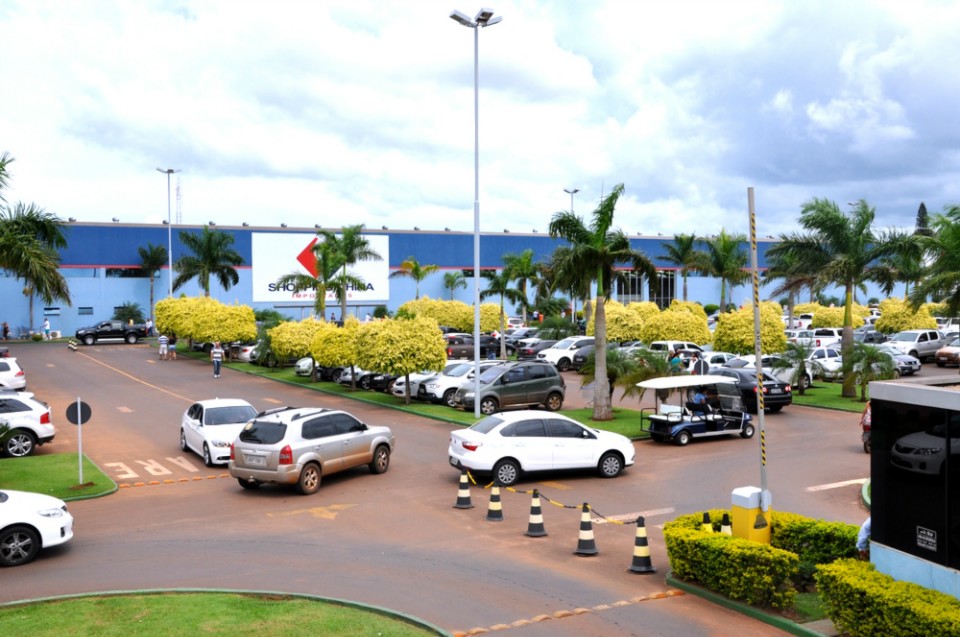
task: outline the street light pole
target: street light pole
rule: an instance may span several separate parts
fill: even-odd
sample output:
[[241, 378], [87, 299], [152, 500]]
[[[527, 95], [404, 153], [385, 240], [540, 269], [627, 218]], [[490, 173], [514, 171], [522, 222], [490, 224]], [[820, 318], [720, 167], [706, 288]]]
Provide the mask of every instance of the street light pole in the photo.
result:
[[573, 213], [574, 209], [574, 194], [578, 193], [579, 189], [576, 188], [572, 189], [564, 189], [564, 192], [569, 193], [571, 201], [570, 212]]
[[452, 11], [450, 18], [474, 31], [474, 91], [475, 175], [474, 225], [473, 245], [474, 249], [474, 361], [475, 365], [474, 376], [474, 416], [480, 418], [480, 274], [480, 217], [479, 194], [479, 146], [478, 55], [478, 38], [479, 28], [491, 26], [501, 21], [501, 17], [494, 17], [491, 9], [482, 8], [472, 20], [460, 11]]
[[164, 169], [158, 168], [155, 169], [159, 172], [166, 174], [167, 178], [168, 212], [167, 222], [168, 230], [168, 296], [172, 298], [172, 282], [173, 278], [172, 257], [172, 233], [171, 210], [171, 200], [170, 179], [171, 175], [180, 171], [172, 168]]
[[[569, 194], [571, 202], [570, 210], [571, 216], [574, 212], [574, 195], [580, 191], [576, 188], [570, 189], [566, 189], [565, 187], [564, 192]], [[571, 323], [576, 323], [576, 300], [571, 293]]]

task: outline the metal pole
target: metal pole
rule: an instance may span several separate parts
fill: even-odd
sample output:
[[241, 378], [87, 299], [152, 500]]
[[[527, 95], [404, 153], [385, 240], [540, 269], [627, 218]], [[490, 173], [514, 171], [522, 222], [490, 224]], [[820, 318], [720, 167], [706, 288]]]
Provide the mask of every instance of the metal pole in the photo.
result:
[[172, 261], [172, 234], [171, 211], [171, 204], [170, 183], [171, 169], [166, 171], [167, 180], [168, 202], [168, 274], [168, 296], [172, 298], [172, 280], [173, 276]]
[[[751, 263], [753, 290], [753, 303], [757, 390], [757, 410], [761, 458], [761, 482], [760, 505], [761, 511], [768, 512], [769, 504], [767, 498], [767, 487], [764, 414], [765, 404], [763, 386], [761, 327], [760, 319], [759, 282], [754, 193], [753, 187], [748, 187], [747, 193], [748, 197]], [[762, 528], [768, 525], [762, 514], [756, 519], [755, 528]]]
[[81, 406], [81, 400], [78, 395], [77, 402], [77, 422], [78, 444], [78, 461], [79, 485], [84, 485], [83, 472], [82, 427], [83, 429]]
[[474, 416], [479, 419], [480, 415], [480, 291], [480, 229], [479, 176], [479, 110], [478, 89], [479, 85], [478, 62], [478, 44], [479, 24], [473, 28], [474, 34], [474, 90], [475, 124], [475, 186], [473, 247], [474, 251], [474, 361], [475, 365], [474, 378]]

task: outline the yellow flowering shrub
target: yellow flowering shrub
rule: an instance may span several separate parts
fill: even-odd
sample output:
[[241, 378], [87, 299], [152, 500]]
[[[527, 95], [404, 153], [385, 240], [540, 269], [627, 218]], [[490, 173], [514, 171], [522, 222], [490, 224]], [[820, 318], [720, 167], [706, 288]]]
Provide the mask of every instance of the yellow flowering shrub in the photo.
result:
[[[754, 316], [753, 307], [746, 307], [733, 312], [720, 314], [713, 336], [713, 350], [742, 354], [752, 354], [755, 349]], [[765, 303], [760, 305], [760, 332], [761, 348], [763, 353], [782, 352], [786, 347], [786, 339], [781, 313]]]
[[668, 309], [656, 315], [649, 317], [645, 322], [640, 334], [640, 340], [647, 344], [657, 341], [666, 340], [677, 340], [694, 342], [701, 345], [711, 343], [712, 335], [707, 325], [705, 313], [699, 316], [685, 309], [676, 310]]

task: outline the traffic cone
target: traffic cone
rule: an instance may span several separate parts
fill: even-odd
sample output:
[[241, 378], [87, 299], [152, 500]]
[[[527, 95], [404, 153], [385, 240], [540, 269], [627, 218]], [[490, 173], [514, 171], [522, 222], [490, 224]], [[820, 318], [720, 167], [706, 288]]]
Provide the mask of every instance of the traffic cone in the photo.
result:
[[652, 565], [646, 533], [644, 517], [640, 516], [636, 521], [637, 529], [632, 563], [628, 570], [634, 573], [652, 573], [657, 571]]
[[573, 554], [581, 556], [592, 556], [598, 554], [598, 550], [595, 543], [590, 514], [589, 505], [585, 502], [582, 507], [581, 521], [577, 547]]
[[453, 508], [464, 509], [474, 508], [474, 506], [471, 501], [468, 477], [466, 471], [461, 471], [457, 500]]
[[704, 512], [703, 514], [701, 528], [703, 532], [709, 533], [713, 533], [713, 529], [710, 517], [708, 512]]
[[728, 514], [724, 512], [721, 524], [720, 533], [727, 535], [732, 535], [732, 527], [730, 519]]
[[500, 498], [500, 486], [495, 484], [491, 489], [491, 495], [486, 518], [487, 521], [494, 521], [496, 522], [503, 521], [503, 516]]
[[528, 528], [524, 535], [531, 537], [541, 537], [549, 535], [545, 530], [541, 508], [538, 489], [534, 489], [532, 496], [532, 500]]

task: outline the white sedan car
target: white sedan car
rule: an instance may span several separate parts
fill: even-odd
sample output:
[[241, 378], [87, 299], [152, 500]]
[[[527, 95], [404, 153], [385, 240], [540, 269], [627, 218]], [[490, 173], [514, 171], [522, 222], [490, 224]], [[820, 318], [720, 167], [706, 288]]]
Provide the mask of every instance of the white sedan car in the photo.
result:
[[0, 490], [0, 566], [15, 566], [27, 563], [34, 559], [41, 549], [65, 543], [73, 538], [73, 518], [62, 500], [42, 494], [11, 490]]
[[26, 388], [26, 379], [24, 371], [17, 363], [17, 358], [0, 358], [0, 389], [18, 390], [22, 390]]
[[522, 472], [593, 468], [604, 478], [617, 477], [626, 467], [634, 464], [635, 452], [632, 442], [620, 434], [589, 428], [563, 415], [531, 410], [496, 413], [487, 417], [467, 429], [452, 431], [448, 451], [449, 463], [459, 470], [488, 473], [502, 486], [510, 486], [518, 481]]
[[230, 448], [243, 426], [257, 414], [256, 409], [244, 400], [217, 398], [195, 402], [183, 415], [180, 430], [180, 446], [183, 451], [191, 450], [202, 456], [205, 465], [209, 467], [219, 464], [228, 464], [230, 457]]

